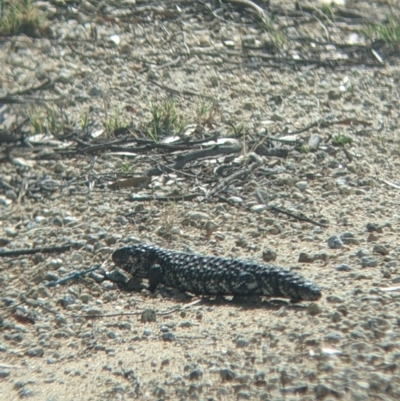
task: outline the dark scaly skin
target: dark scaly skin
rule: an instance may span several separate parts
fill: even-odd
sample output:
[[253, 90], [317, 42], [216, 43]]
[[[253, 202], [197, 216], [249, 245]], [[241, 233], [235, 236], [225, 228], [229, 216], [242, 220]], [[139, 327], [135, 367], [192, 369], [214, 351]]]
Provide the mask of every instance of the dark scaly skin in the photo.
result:
[[161, 284], [198, 295], [225, 295], [248, 296], [260, 295], [270, 297], [290, 298], [291, 302], [308, 301], [315, 301], [321, 298], [321, 292], [318, 287], [301, 276], [289, 270], [274, 266], [260, 264], [245, 260], [224, 258], [179, 252], [163, 249], [152, 245], [140, 244], [134, 246], [119, 248], [112, 255], [113, 260], [116, 265], [129, 273], [134, 277], [145, 278], [149, 280], [149, 290], [153, 292]]

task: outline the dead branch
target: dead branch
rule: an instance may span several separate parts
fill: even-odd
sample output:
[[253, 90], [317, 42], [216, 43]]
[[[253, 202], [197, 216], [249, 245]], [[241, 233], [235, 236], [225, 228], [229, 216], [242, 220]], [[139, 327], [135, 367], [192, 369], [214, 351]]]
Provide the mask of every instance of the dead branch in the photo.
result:
[[317, 222], [316, 221], [309, 218], [308, 217], [299, 215], [285, 210], [277, 207], [275, 206], [271, 206], [270, 209], [278, 212], [281, 213], [285, 214], [298, 220], [305, 221], [318, 226], [323, 227], [327, 227], [327, 225]]
[[198, 197], [202, 197], [205, 195], [202, 193], [193, 193], [195, 194], [178, 195], [174, 194], [168, 195], [132, 195], [127, 199], [130, 201], [146, 202], [147, 201], [183, 201], [190, 200], [194, 199]]
[[238, 153], [242, 151], [242, 145], [238, 142], [237, 144], [229, 146], [216, 145], [205, 149], [197, 150], [183, 154], [177, 156], [175, 164], [173, 168], [178, 170], [183, 168], [185, 164], [198, 159], [203, 158], [209, 157], [213, 157], [224, 154]]
[[30, 255], [38, 253], [60, 253], [69, 251], [73, 247], [70, 245], [65, 245], [67, 246], [62, 246], [46, 247], [29, 249], [25, 249], [5, 250], [7, 251], [1, 250], [0, 253], [0, 257], [11, 257], [25, 255]]
[[258, 165], [257, 163], [253, 163], [249, 168], [238, 171], [226, 178], [213, 189], [209, 191], [207, 195], [206, 194], [206, 199], [209, 199], [235, 179], [240, 178], [244, 176], [247, 177]]

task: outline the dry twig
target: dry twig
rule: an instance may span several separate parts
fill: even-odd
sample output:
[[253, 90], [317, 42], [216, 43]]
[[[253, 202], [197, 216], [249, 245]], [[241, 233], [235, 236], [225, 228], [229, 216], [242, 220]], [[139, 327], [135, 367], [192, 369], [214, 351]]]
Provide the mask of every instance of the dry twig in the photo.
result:
[[25, 255], [30, 255], [38, 253], [60, 253], [69, 251], [73, 247], [70, 245], [67, 245], [63, 246], [45, 247], [29, 249], [24, 249], [4, 250], [0, 251], [0, 257], [11, 257]]
[[277, 212], [285, 214], [294, 218], [298, 220], [305, 221], [318, 226], [323, 227], [327, 227], [327, 225], [317, 222], [316, 221], [309, 218], [308, 217], [299, 215], [285, 210], [277, 207], [275, 206], [271, 206], [270, 209], [273, 210], [277, 211]]

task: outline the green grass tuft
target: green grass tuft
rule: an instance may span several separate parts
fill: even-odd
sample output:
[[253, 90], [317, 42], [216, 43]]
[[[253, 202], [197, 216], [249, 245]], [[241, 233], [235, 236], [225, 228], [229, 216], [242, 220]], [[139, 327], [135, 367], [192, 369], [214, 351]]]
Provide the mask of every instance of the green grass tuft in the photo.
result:
[[64, 133], [64, 124], [63, 117], [62, 113], [57, 111], [54, 107], [46, 109], [45, 114], [37, 108], [31, 110], [28, 115], [30, 125], [34, 134], [43, 134], [41, 133], [53, 134]]
[[297, 150], [301, 153], [306, 154], [310, 153], [310, 147], [307, 145], [301, 145], [297, 147], [296, 146], [296, 150]]
[[126, 173], [130, 173], [133, 168], [133, 166], [129, 163], [126, 162], [121, 165], [121, 168], [122, 172]]
[[119, 128], [126, 128], [129, 124], [126, 123], [121, 121], [120, 112], [118, 108], [116, 108], [115, 110], [114, 108], [114, 113], [109, 119], [107, 116], [107, 112], [106, 114], [106, 118], [104, 124], [105, 129], [108, 133], [112, 133]]
[[334, 146], [338, 146], [343, 147], [347, 144], [351, 144], [353, 143], [353, 139], [347, 136], [343, 135], [335, 135], [332, 139], [332, 143]]
[[184, 129], [187, 121], [183, 119], [178, 112], [174, 100], [169, 99], [159, 104], [153, 103], [151, 106], [152, 121], [150, 123], [147, 128], [147, 134], [152, 141], [157, 142], [161, 139], [160, 138], [168, 134], [171, 135], [178, 135], [182, 133]]
[[320, 11], [328, 18], [333, 18], [337, 11], [336, 6], [333, 2], [330, 4], [322, 4], [320, 8]]
[[272, 14], [270, 18], [265, 20], [264, 22], [264, 26], [263, 26], [265, 31], [268, 32], [274, 45], [277, 49], [279, 49], [283, 47], [287, 40], [287, 38], [284, 32], [280, 29], [275, 27], [274, 18]]
[[400, 18], [392, 16], [390, 16], [386, 24], [370, 24], [364, 27], [360, 32], [366, 37], [373, 40], [381, 40], [391, 45], [400, 44]]
[[21, 34], [24, 34], [28, 36], [34, 36], [43, 20], [43, 18], [38, 8], [34, 5], [32, 0], [1, 0], [0, 7], [0, 36], [9, 36]]
[[234, 124], [228, 122], [228, 124], [231, 128], [233, 137], [237, 138], [241, 138], [243, 135], [245, 130], [245, 126], [244, 123], [239, 123], [238, 125], [234, 125]]

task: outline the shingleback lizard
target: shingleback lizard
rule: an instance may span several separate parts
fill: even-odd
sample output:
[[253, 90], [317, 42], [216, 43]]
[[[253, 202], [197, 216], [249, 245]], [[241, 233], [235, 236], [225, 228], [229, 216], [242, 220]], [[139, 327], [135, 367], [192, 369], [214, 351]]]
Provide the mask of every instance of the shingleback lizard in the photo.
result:
[[314, 301], [321, 298], [321, 292], [318, 286], [299, 275], [289, 270], [275, 266], [260, 264], [251, 261], [193, 254], [164, 249], [153, 245], [141, 244], [118, 249], [113, 253], [112, 258], [115, 264], [135, 277], [149, 279], [149, 291], [154, 292], [158, 285], [161, 284], [198, 295], [226, 295], [247, 296], [260, 295], [270, 297], [290, 298], [292, 303], [302, 301]]

